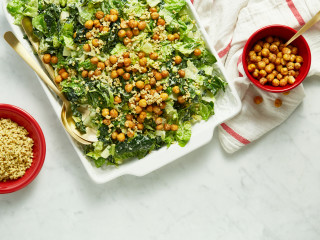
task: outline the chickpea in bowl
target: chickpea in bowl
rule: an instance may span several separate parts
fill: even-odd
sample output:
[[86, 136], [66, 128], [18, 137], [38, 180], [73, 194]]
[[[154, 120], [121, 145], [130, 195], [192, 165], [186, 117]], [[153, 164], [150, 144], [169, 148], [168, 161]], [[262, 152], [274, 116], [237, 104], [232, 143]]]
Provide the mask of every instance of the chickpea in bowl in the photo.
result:
[[258, 87], [269, 92], [287, 92], [298, 86], [306, 77], [309, 71], [311, 63], [311, 53], [307, 41], [301, 36], [291, 43], [291, 45], [285, 46], [285, 44], [297, 31], [289, 27], [281, 25], [271, 25], [260, 29], [253, 34], [248, 40], [245, 45], [242, 56], [242, 61], [245, 73], [251, 82]]

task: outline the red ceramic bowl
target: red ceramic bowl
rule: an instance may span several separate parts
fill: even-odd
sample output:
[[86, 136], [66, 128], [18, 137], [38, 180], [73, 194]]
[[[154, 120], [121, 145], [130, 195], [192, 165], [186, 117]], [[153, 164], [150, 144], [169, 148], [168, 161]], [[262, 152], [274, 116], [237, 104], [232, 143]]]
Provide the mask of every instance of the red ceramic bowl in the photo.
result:
[[304, 60], [299, 71], [301, 72], [297, 77], [295, 83], [291, 85], [289, 84], [283, 87], [275, 87], [271, 85], [264, 85], [260, 84], [258, 80], [253, 77], [249, 72], [247, 68], [248, 66], [246, 58], [253, 47], [258, 41], [268, 36], [278, 37], [285, 41], [289, 40], [297, 31], [294, 29], [287, 26], [281, 25], [271, 25], [262, 28], [255, 32], [247, 41], [242, 54], [242, 60], [244, 69], [247, 76], [253, 84], [262, 89], [271, 92], [275, 92], [279, 93], [288, 91], [298, 86], [306, 77], [309, 71], [311, 63], [311, 54], [309, 46], [307, 42], [303, 36], [298, 37], [297, 39], [290, 44], [298, 48], [298, 55], [302, 56]]
[[4, 182], [0, 182], [0, 194], [9, 193], [14, 192], [23, 188], [29, 184], [33, 181], [40, 171], [43, 165], [45, 157], [46, 152], [46, 148], [45, 139], [42, 131], [39, 125], [33, 117], [29, 114], [23, 110], [15, 106], [7, 104], [0, 104], [0, 119], [5, 118], [10, 119], [15, 122], [22, 126], [29, 132], [29, 136], [34, 140], [33, 152], [34, 156], [32, 165], [26, 172], [24, 176], [16, 180], [11, 180]]

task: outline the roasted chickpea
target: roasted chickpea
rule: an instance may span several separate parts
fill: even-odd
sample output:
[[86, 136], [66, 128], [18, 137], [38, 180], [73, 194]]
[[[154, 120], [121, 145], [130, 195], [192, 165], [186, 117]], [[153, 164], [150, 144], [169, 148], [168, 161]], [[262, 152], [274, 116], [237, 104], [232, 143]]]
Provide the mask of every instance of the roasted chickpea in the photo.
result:
[[125, 46], [126, 45], [127, 45], [131, 43], [131, 39], [127, 37], [123, 40]]
[[197, 49], [194, 50], [194, 55], [196, 56], [200, 56], [201, 54], [201, 50], [197, 48]]
[[295, 76], [296, 72], [293, 70], [289, 70], [288, 72], [288, 76]]
[[293, 84], [295, 83], [295, 77], [291, 76], [289, 76], [288, 81], [288, 83], [292, 85]]
[[158, 106], [154, 106], [153, 108], [153, 112], [158, 115], [160, 115], [161, 111], [160, 107]]
[[92, 37], [92, 34], [89, 32], [86, 33], [86, 38], [89, 39]]
[[62, 79], [64, 79], [64, 80], [68, 78], [69, 76], [68, 72], [63, 72], [61, 75]]
[[83, 78], [86, 78], [88, 75], [88, 71], [87, 70], [83, 70], [81, 74]]
[[256, 67], [256, 65], [254, 64], [249, 64], [248, 67], [248, 71], [251, 73], [255, 71]]
[[145, 53], [141, 51], [138, 53], [138, 56], [141, 60], [144, 56], [145, 58]]
[[264, 43], [263, 45], [263, 49], [264, 48], [269, 50], [270, 46], [270, 43]]
[[253, 49], [254, 49], [254, 52], [260, 52], [262, 49], [261, 45], [257, 44], [256, 44]]
[[178, 73], [181, 78], [184, 78], [185, 76], [185, 71], [183, 70], [179, 70]]
[[93, 21], [93, 24], [95, 28], [100, 28], [101, 25], [99, 19], [98, 21], [97, 19]]
[[275, 75], [271, 73], [269, 74], [268, 74], [266, 79], [267, 79], [268, 82], [272, 82], [274, 80], [275, 76]]
[[287, 61], [282, 58], [280, 61], [281, 63], [281, 65], [285, 66], [287, 63]]
[[95, 15], [97, 19], [102, 19], [104, 17], [104, 13], [101, 11], [97, 11]]
[[[120, 142], [124, 142], [125, 140], [125, 134], [123, 133], [121, 133], [117, 135], [117, 140]], [[115, 16], [117, 15], [113, 15], [111, 16]]]
[[97, 68], [94, 72], [94, 75], [97, 76], [101, 75], [103, 73], [98, 69]]
[[146, 28], [146, 22], [144, 21], [140, 21], [138, 24], [138, 28], [141, 32], [142, 31]]
[[149, 12], [154, 13], [152, 12], [157, 12], [157, 9], [155, 7], [151, 7], [150, 9], [149, 7]]
[[51, 64], [57, 64], [58, 62], [58, 58], [56, 56], [52, 56], [51, 58], [51, 62], [50, 60]]
[[[147, 117], [147, 113], [143, 111], [142, 111], [139, 116], [141, 119], [145, 119]], [[143, 100], [144, 100], [144, 99], [143, 98]]]
[[142, 66], [146, 66], [147, 64], [147, 59], [144, 57], [139, 60], [139, 64]]
[[119, 76], [116, 70], [113, 70], [110, 75], [111, 78], [114, 79], [118, 77]]
[[43, 58], [43, 62], [47, 64], [49, 64], [51, 60], [51, 55], [49, 54], [44, 54]]
[[284, 67], [281, 69], [281, 74], [284, 75], [288, 75], [288, 68]]
[[296, 63], [302, 63], [303, 62], [303, 58], [300, 56], [296, 56], [296, 60], [295, 58]]
[[61, 68], [58, 72], [59, 76], [60, 75], [64, 72], [66, 72], [66, 69], [65, 68]]
[[131, 120], [127, 120], [125, 123], [125, 127], [130, 128], [134, 128], [135, 126], [135, 125]]
[[127, 72], [131, 72], [132, 71], [132, 67], [130, 66], [126, 67], [125, 68], [126, 73]]
[[111, 56], [110, 55], [109, 60], [112, 65], [116, 64], [118, 60], [116, 56]]
[[154, 75], [156, 80], [158, 81], [162, 80], [162, 74], [157, 72], [158, 73], [154, 73], [156, 74]]
[[288, 70], [293, 70], [294, 68], [294, 63], [292, 62], [288, 62], [287, 65], [286, 65]]
[[278, 51], [278, 47], [274, 44], [272, 44], [269, 49], [270, 49], [271, 52], [277, 52]]
[[151, 13], [151, 17], [154, 21], [155, 20], [159, 18], [159, 13], [155, 12]]
[[259, 71], [259, 76], [264, 77], [268, 74], [267, 73], [266, 71], [262, 69], [262, 70]]
[[129, 58], [124, 58], [124, 66], [127, 67], [131, 64], [131, 59]]
[[127, 30], [126, 32], [126, 36], [131, 39], [133, 36], [133, 32], [131, 30]]
[[109, 109], [105, 108], [103, 109], [102, 109], [101, 113], [103, 117], [107, 117], [109, 114]]
[[143, 89], [145, 85], [143, 81], [140, 80], [136, 82], [136, 87], [140, 89]]
[[99, 61], [100, 60], [96, 57], [92, 57], [90, 60], [90, 61], [92, 64], [97, 65]]
[[121, 103], [122, 101], [122, 100], [119, 96], [115, 96], [114, 98], [114, 102], [117, 104]]
[[270, 61], [269, 60], [268, 58], [264, 58], [261, 60], [267, 64], [265, 65], [268, 65]]
[[281, 63], [281, 58], [278, 57], [275, 61], [274, 64], [276, 65], [280, 65]]
[[281, 72], [281, 70], [283, 66], [282, 65], [278, 65], [277, 67], [276, 65], [276, 71]]
[[55, 78], [55, 82], [58, 83], [62, 82], [63, 79], [62, 79], [61, 75], [57, 75]]
[[269, 49], [265, 48], [263, 48], [261, 52], [261, 55], [264, 57], [269, 57], [270, 52]]
[[147, 105], [147, 103], [145, 99], [141, 99], [139, 102], [139, 106], [142, 108], [146, 107]]
[[285, 78], [281, 79], [279, 82], [279, 86], [283, 87], [287, 85], [287, 79]]
[[152, 39], [156, 41], [160, 39], [160, 36], [158, 34], [154, 34], [152, 38]]
[[130, 73], [124, 73], [123, 75], [123, 79], [127, 81], [130, 80], [131, 76]]
[[273, 69], [272, 65], [268, 65], [265, 67], [265, 71], [268, 73], [270, 73], [274, 70]]
[[294, 69], [297, 70], [299, 70], [301, 68], [301, 64], [299, 63], [295, 63], [294, 65]]
[[154, 78], [150, 78], [149, 83], [151, 84], [149, 85], [153, 85], [152, 86], [156, 84], [156, 79]]
[[111, 9], [110, 12], [111, 15], [118, 15], [118, 11], [115, 9]]
[[178, 56], [175, 56], [174, 60], [176, 64], [180, 64], [182, 62], [182, 58], [181, 57], [177, 55]]
[[122, 38], [126, 36], [126, 31], [122, 29], [120, 31], [119, 29], [118, 35], [121, 39]]
[[167, 78], [169, 76], [169, 72], [167, 70], [163, 70], [161, 73], [161, 74], [163, 78]]
[[121, 68], [120, 68], [116, 70], [118, 75], [121, 76], [125, 73], [123, 69]]
[[262, 61], [258, 62], [257, 66], [258, 64], [258, 69], [260, 69], [260, 70], [265, 68], [266, 67], [266, 63], [263, 61]]
[[279, 86], [280, 82], [278, 79], [275, 79], [272, 81], [272, 85], [276, 87]]
[[165, 101], [168, 99], [168, 94], [166, 93], [161, 93], [160, 96], [164, 102]]
[[151, 53], [150, 53], [149, 57], [153, 60], [157, 60], [158, 58], [158, 54], [155, 52]]
[[173, 34], [169, 34], [167, 37], [169, 41], [174, 41], [175, 39], [174, 35]]
[[278, 80], [282, 79], [283, 77], [284, 76], [280, 73], [278, 73], [276, 77]]
[[249, 58], [249, 60], [252, 62], [256, 62], [254, 63], [259, 62], [257, 60], [257, 56], [255, 55], [251, 55]]
[[180, 91], [179, 86], [174, 86], [172, 89], [172, 91], [176, 94], [180, 93]]
[[285, 54], [291, 55], [289, 54], [291, 54], [291, 50], [287, 47], [285, 47], [282, 49], [282, 53]]
[[166, 24], [165, 20], [160, 18], [159, 20], [158, 18], [157, 25], [165, 26], [164, 25]]
[[267, 40], [265, 41], [271, 44], [274, 40], [272, 36], [268, 36], [265, 40]]
[[269, 56], [269, 60], [271, 63], [275, 63], [276, 59], [277, 58], [275, 54], [270, 54]]
[[111, 111], [110, 109], [110, 114], [111, 118], [117, 118], [118, 116], [118, 111], [116, 109], [112, 109]]
[[132, 91], [133, 87], [133, 85], [131, 84], [127, 84], [125, 87], [126, 92], [128, 92], [128, 93]]
[[131, 19], [128, 23], [128, 26], [133, 29], [134, 28], [136, 28], [138, 26], [138, 22], [135, 20]]
[[256, 56], [256, 52], [252, 50], [251, 50], [248, 55], [249, 57], [254, 55], [255, 56]]
[[156, 130], [163, 130], [163, 124], [160, 124], [156, 126]]
[[134, 136], [134, 132], [130, 131], [129, 132], [128, 130], [127, 135], [129, 138], [133, 138]]
[[85, 25], [85, 28], [89, 29], [89, 30], [93, 28], [93, 21], [92, 20], [88, 20], [87, 22], [86, 20], [84, 27]]
[[257, 69], [255, 69], [253, 73], [252, 74], [252, 75], [254, 78], [258, 78], [259, 76], [259, 70]]
[[112, 22], [116, 22], [118, 20], [118, 16], [116, 15], [110, 15], [110, 21]]
[[113, 132], [111, 136], [113, 138], [111, 139], [115, 139], [113, 140], [117, 139], [118, 134], [115, 130], [115, 132]]
[[144, 129], [144, 125], [142, 123], [138, 123], [137, 126], [137, 127], [139, 130], [143, 130]]
[[180, 37], [179, 33], [174, 33], [174, 36], [177, 41], [178, 39], [179, 41]]
[[185, 102], [185, 98], [183, 96], [179, 96], [177, 99], [180, 104], [186, 103]]
[[170, 131], [171, 129], [171, 125], [169, 124], [164, 124], [164, 130], [166, 131]]
[[174, 124], [172, 124], [171, 127], [171, 131], [177, 131], [178, 129], [178, 125]]
[[88, 76], [90, 78], [92, 78], [94, 74], [94, 71], [90, 70], [92, 71], [89, 71]]
[[293, 47], [291, 51], [292, 54], [297, 55], [298, 53], [298, 48], [297, 47]]

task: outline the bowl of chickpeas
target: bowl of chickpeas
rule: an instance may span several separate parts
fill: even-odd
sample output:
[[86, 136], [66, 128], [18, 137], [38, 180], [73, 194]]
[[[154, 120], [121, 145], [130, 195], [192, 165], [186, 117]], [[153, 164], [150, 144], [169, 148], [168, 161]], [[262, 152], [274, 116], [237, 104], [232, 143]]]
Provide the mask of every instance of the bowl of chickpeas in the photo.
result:
[[253, 84], [262, 89], [271, 92], [287, 92], [298, 86], [306, 77], [309, 71], [311, 63], [311, 54], [309, 46], [303, 35], [299, 37], [288, 46], [284, 45], [297, 31], [287, 26], [281, 25], [271, 25], [262, 28], [255, 32], [248, 40], [243, 50], [242, 59], [244, 69], [247, 76]]

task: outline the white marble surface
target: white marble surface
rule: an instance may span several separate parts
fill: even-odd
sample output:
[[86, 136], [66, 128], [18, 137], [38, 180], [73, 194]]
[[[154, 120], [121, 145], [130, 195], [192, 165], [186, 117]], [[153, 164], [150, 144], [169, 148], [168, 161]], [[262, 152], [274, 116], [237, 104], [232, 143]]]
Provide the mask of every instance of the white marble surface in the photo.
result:
[[26, 110], [34, 116], [43, 129], [47, 143], [47, 156], [42, 171], [32, 184], [18, 192], [6, 195], [0, 195], [0, 239], [6, 240], [25, 239], [41, 240], [46, 239], [116, 239], [173, 239], [274, 240], [320, 240], [320, 113], [319, 102], [320, 78], [306, 80], [305, 87], [307, 95], [304, 102], [285, 123], [256, 142], [233, 155], [228, 155], [220, 148], [216, 133], [210, 144], [167, 166], [144, 177], [125, 176], [104, 185], [95, 185], [89, 178], [60, 125], [55, 114], [34, 74], [7, 45], [2, 38], [7, 25], [0, 9], [0, 102], [14, 104]]

